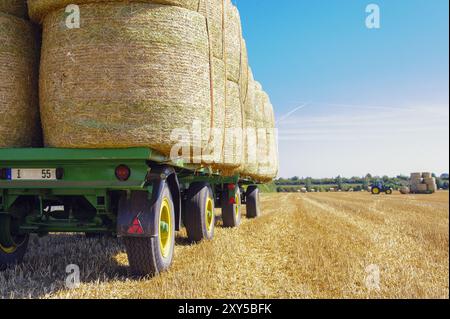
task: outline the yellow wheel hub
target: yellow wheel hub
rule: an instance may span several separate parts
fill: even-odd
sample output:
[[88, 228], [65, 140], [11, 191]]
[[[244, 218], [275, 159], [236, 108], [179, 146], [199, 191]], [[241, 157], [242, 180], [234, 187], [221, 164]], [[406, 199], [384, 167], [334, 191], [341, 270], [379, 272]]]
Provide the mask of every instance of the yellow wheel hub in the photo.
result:
[[240, 200], [239, 195], [240, 194], [236, 193], [235, 198], [235, 211], [236, 219], [240, 218], [239, 217], [240, 207]]
[[377, 188], [374, 188], [373, 191], [374, 194], [379, 194], [380, 192], [381, 191]]
[[5, 253], [7, 254], [11, 254], [15, 252], [17, 248], [16, 246], [6, 247], [5, 247], [0, 244], [0, 250]]
[[213, 201], [209, 196], [206, 201], [205, 211], [206, 217], [205, 219], [207, 232], [209, 233], [212, 231], [214, 219], [214, 208]]
[[170, 203], [168, 198], [164, 198], [161, 205], [159, 224], [159, 238], [161, 254], [165, 258], [169, 257], [172, 244], [173, 236], [171, 210]]

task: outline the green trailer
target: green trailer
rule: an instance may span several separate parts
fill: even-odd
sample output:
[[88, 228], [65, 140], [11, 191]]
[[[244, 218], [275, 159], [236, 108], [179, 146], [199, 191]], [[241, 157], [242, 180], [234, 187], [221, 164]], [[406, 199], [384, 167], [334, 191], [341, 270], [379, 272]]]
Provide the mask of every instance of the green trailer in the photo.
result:
[[26, 251], [30, 234], [45, 235], [51, 233], [84, 233], [88, 236], [117, 236], [122, 238], [127, 251], [131, 273], [138, 276], [153, 275], [168, 269], [173, 262], [175, 233], [185, 226], [190, 241], [195, 242], [213, 239], [216, 215], [215, 208], [221, 207], [224, 227], [237, 227], [241, 220], [241, 205], [247, 205], [247, 218], [257, 218], [260, 213], [258, 184], [239, 176], [225, 177], [207, 167], [176, 162], [148, 148], [110, 149], [79, 149], [28, 148], [24, 149], [0, 149], [0, 270], [21, 262]]

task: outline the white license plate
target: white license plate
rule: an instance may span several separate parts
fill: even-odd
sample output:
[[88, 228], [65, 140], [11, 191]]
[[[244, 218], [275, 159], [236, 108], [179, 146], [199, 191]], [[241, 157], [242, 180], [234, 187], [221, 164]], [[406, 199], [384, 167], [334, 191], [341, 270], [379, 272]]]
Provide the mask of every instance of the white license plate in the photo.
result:
[[10, 178], [12, 180], [56, 180], [56, 169], [50, 169], [44, 168], [42, 169], [11, 169]]

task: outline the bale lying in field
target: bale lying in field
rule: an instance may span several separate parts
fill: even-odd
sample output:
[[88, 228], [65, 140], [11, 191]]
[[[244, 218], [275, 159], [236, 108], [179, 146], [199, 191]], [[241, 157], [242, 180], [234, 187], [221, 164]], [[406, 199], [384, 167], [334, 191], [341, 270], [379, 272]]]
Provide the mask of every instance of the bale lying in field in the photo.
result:
[[27, 15], [27, 9], [26, 0], [1, 0], [0, 3], [0, 13], [5, 13], [13, 15], [18, 17], [25, 18]]
[[38, 51], [37, 38], [37, 34], [33, 26], [29, 22], [11, 15], [0, 13], [0, 130], [0, 147], [21, 147], [38, 146], [41, 140], [39, 120], [37, 89]]

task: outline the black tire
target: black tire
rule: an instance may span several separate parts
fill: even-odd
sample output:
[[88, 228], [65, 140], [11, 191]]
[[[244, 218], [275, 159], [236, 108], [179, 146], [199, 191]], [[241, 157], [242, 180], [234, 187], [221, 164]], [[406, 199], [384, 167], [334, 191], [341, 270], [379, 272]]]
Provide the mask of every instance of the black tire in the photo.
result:
[[237, 189], [235, 198], [234, 202], [230, 202], [228, 185], [225, 185], [225, 189], [222, 193], [221, 203], [222, 209], [222, 214], [223, 226], [228, 228], [232, 228], [240, 226], [241, 221], [241, 197], [240, 190], [236, 184]]
[[388, 195], [392, 195], [393, 194], [393, 190], [392, 189], [388, 189], [387, 191], [386, 189], [386, 194]]
[[260, 195], [259, 190], [257, 186], [252, 185], [247, 188], [246, 195], [246, 214], [247, 218], [251, 219], [260, 217], [261, 213], [260, 208]]
[[22, 262], [24, 256], [28, 247], [29, 235], [17, 235], [13, 234], [17, 231], [17, 225], [14, 221], [10, 215], [0, 214], [0, 270], [4, 270], [8, 267], [16, 265]]
[[[157, 236], [144, 238], [138, 237], [125, 237], [124, 241], [132, 274], [140, 277], [149, 275], [154, 276], [169, 269], [173, 261], [175, 238], [175, 219], [174, 206], [171, 194], [168, 186], [166, 183], [158, 199], [152, 207], [151, 227], [159, 230]], [[170, 221], [167, 226], [165, 239], [161, 233], [162, 220], [170, 217]], [[167, 242], [164, 250], [161, 242]]]
[[203, 240], [212, 240], [214, 236], [215, 217], [214, 210], [214, 194], [209, 184], [207, 183], [194, 183], [190, 185], [187, 193], [187, 197], [185, 209], [185, 218], [184, 222], [187, 232], [189, 240], [193, 242], [199, 242]]

